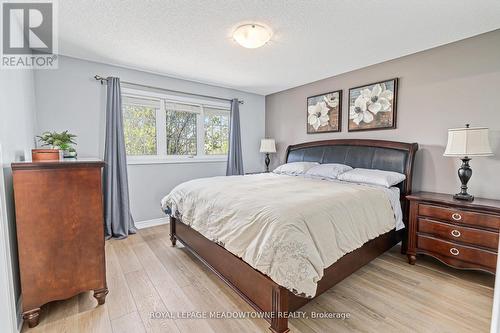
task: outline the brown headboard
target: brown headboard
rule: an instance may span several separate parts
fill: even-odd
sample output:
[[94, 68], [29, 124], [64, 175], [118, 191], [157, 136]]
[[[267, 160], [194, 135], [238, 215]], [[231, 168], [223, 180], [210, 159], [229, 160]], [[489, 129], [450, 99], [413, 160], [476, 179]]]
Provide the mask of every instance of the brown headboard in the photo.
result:
[[335, 140], [330, 140], [309, 142], [288, 146], [286, 158], [287, 162], [307, 161], [323, 163], [340, 163], [348, 165], [354, 168], [360, 168], [375, 169], [398, 172], [406, 175], [406, 180], [399, 184], [403, 212], [405, 216], [405, 225], [408, 220], [408, 205], [405, 196], [411, 194], [412, 187], [413, 167], [415, 154], [418, 149], [418, 143], [406, 143], [393, 141], [357, 139], [339, 139]]

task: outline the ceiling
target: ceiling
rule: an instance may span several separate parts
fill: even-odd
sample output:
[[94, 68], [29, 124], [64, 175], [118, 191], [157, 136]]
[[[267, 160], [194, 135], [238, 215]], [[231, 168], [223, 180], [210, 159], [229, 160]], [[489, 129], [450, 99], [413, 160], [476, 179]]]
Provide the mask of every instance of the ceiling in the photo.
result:
[[[162, 0], [151, 1], [129, 0], [59, 0], [59, 54], [117, 65], [266, 95], [352, 70], [406, 55], [500, 28], [500, 1], [496, 0], [263, 0]], [[240, 23], [260, 22], [272, 28], [274, 35], [269, 43], [259, 49], [245, 49], [234, 42], [231, 37], [233, 31]]]

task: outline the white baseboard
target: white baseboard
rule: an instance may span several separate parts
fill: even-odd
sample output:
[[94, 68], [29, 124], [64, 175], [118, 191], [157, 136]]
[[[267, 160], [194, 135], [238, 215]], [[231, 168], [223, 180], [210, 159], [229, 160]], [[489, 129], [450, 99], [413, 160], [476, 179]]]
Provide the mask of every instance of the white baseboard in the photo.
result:
[[169, 223], [169, 217], [163, 217], [161, 218], [154, 219], [148, 220], [135, 222], [135, 226], [139, 229], [142, 229], [157, 226], [167, 224]]

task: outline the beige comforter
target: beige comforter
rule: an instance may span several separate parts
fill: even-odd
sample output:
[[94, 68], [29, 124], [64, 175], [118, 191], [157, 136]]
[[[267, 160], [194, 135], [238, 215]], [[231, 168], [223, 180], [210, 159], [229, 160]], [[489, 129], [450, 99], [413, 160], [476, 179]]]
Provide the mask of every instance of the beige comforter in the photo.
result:
[[183, 183], [176, 187], [162, 201], [162, 207], [209, 239], [221, 245], [256, 269], [267, 275], [277, 283], [300, 295], [310, 297], [315, 295], [318, 281], [322, 278], [324, 269], [331, 265], [344, 255], [360, 247], [369, 240], [395, 228], [395, 216], [387, 194], [383, 189], [354, 184], [274, 174], [270, 173], [244, 176], [218, 177], [198, 179]]

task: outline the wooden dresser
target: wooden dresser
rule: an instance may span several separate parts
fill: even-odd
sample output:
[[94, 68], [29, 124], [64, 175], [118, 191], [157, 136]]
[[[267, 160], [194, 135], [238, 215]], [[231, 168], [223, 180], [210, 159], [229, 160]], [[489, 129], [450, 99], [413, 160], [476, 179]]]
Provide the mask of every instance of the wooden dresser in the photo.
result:
[[410, 264], [414, 264], [416, 260], [416, 254], [424, 254], [432, 256], [453, 267], [464, 269], [475, 269], [495, 273], [496, 268], [500, 223], [500, 201], [477, 198], [471, 202], [453, 199], [452, 195], [426, 192], [421, 192], [406, 196], [410, 201], [410, 218], [407, 255]]
[[92, 290], [99, 304], [104, 304], [107, 292], [104, 245], [104, 235], [101, 172], [104, 162], [96, 160], [25, 162], [12, 164], [14, 189], [17, 234], [23, 310], [23, 319], [28, 322], [29, 327], [35, 327], [39, 321], [40, 306], [51, 301], [66, 299], [85, 291]]

